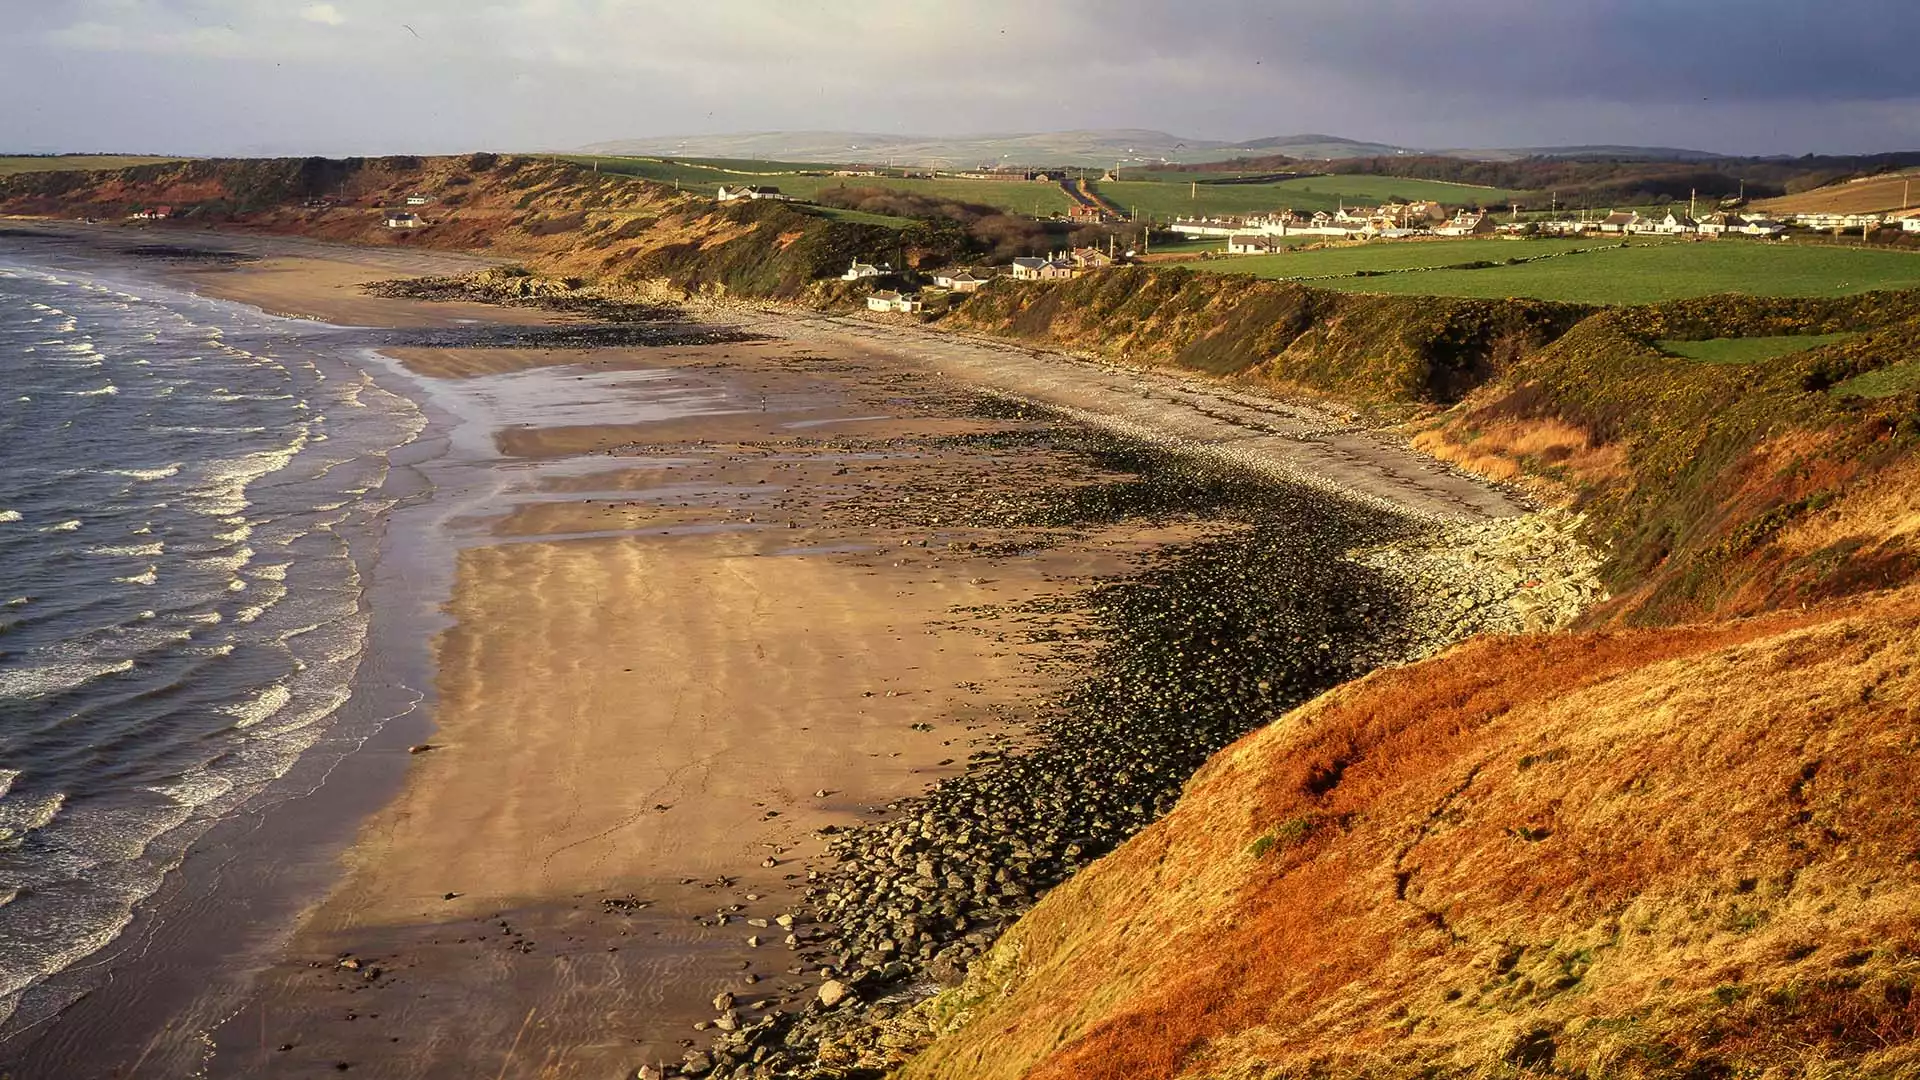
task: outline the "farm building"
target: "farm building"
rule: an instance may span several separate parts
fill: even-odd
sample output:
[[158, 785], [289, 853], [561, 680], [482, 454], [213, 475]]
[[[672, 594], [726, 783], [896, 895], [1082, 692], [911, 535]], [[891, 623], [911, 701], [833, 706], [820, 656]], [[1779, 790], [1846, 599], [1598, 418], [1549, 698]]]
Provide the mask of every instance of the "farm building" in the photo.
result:
[[841, 275], [841, 280], [848, 281], [857, 281], [865, 279], [880, 277], [890, 271], [884, 266], [870, 264], [855, 260], [847, 271]]
[[408, 211], [389, 210], [384, 217], [384, 227], [392, 229], [412, 229], [420, 227], [426, 223], [418, 215]]

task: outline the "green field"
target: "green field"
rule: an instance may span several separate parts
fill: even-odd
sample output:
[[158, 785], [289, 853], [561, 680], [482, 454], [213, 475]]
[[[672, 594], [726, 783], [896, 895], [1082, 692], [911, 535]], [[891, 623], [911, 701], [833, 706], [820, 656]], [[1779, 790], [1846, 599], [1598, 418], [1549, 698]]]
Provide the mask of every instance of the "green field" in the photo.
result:
[[58, 156], [0, 156], [0, 176], [34, 172], [116, 170], [140, 165], [179, 160], [179, 158], [111, 155], [62, 155]]
[[1363, 292], [1492, 298], [1525, 297], [1599, 304], [1641, 304], [1723, 293], [1777, 296], [1831, 296], [1883, 290], [1920, 288], [1920, 253], [1729, 241], [1709, 243], [1658, 243], [1637, 239], [1629, 246], [1603, 248], [1528, 264], [1473, 270], [1437, 270], [1376, 276], [1352, 276], [1359, 272], [1448, 265], [1467, 261], [1495, 261], [1593, 245], [1593, 240], [1414, 242], [1191, 263], [1195, 269], [1226, 273], [1241, 272], [1269, 278], [1309, 279], [1317, 287]]
[[1875, 399], [1888, 397], [1920, 388], [1920, 360], [1908, 360], [1902, 363], [1860, 375], [1832, 387], [1830, 391], [1833, 395]]
[[[1533, 240], [1511, 239], [1428, 239], [1404, 241], [1381, 241], [1271, 255], [1241, 256], [1228, 263], [1211, 263], [1204, 268], [1231, 273], [1245, 273], [1274, 278], [1314, 278], [1455, 265], [1471, 262], [1503, 262], [1512, 258], [1529, 258], [1597, 246], [1601, 241], [1557, 238]], [[1302, 237], [1302, 241], [1327, 239], [1323, 237]]]
[[1179, 174], [1167, 174], [1169, 181], [1131, 180], [1096, 184], [1094, 190], [1124, 210], [1166, 218], [1199, 214], [1241, 215], [1291, 209], [1298, 211], [1336, 210], [1343, 205], [1376, 205], [1387, 202], [1428, 200], [1450, 205], [1494, 204], [1504, 202], [1515, 193], [1497, 189], [1413, 179], [1373, 176], [1314, 176], [1268, 184], [1209, 184], [1170, 179]]
[[[1072, 202], [1056, 184], [951, 179], [913, 180], [891, 177], [842, 177], [782, 171], [778, 162], [732, 162], [730, 169], [684, 159], [571, 157], [563, 159], [584, 165], [597, 164], [603, 171], [635, 176], [664, 183], [678, 183], [683, 190], [713, 196], [720, 186], [759, 185], [779, 187], [782, 192], [803, 199], [813, 199], [823, 190], [836, 187], [884, 187], [963, 202], [986, 205], [1041, 218], [1066, 213]], [[831, 166], [810, 166], [823, 171]]]
[[1823, 335], [1804, 335], [1740, 338], [1725, 338], [1697, 341], [1662, 340], [1658, 343], [1665, 352], [1704, 363], [1735, 365], [1757, 363], [1843, 341], [1857, 335], [1847, 333]]

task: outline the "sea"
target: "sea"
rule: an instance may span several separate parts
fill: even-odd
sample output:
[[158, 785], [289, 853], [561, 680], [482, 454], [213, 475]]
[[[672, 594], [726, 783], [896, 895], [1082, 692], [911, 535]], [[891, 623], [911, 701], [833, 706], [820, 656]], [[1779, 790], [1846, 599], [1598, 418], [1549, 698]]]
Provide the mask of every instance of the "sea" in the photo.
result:
[[143, 944], [137, 928], [196, 840], [221, 823], [301, 795], [281, 783], [293, 768], [347, 756], [375, 727], [344, 709], [368, 654], [368, 573], [390, 505], [392, 455], [426, 426], [420, 409], [378, 385], [335, 330], [197, 296], [133, 268], [41, 256], [32, 242], [0, 240], [0, 1057], [100, 985]]

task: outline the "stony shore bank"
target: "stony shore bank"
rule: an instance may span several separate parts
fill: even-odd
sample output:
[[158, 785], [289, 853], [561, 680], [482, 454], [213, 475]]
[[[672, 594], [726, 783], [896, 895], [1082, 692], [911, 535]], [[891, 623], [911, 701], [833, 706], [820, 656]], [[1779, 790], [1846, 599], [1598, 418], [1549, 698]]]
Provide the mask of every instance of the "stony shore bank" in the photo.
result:
[[1084, 646], [1082, 669], [1063, 694], [1040, 704], [1024, 748], [975, 753], [970, 772], [886, 809], [882, 819], [830, 837], [832, 863], [809, 869], [803, 903], [765, 926], [742, 925], [742, 932], [792, 951], [784, 999], [749, 988], [719, 996], [707, 1038], [675, 1066], [643, 1069], [641, 1075], [879, 1077], [935, 1029], [926, 1003], [943, 987], [957, 984], [1003, 930], [1052, 888], [1167, 812], [1194, 771], [1221, 748], [1296, 705], [1371, 670], [1424, 657], [1468, 635], [1563, 625], [1599, 593], [1590, 576], [1595, 559], [1570, 537], [1570, 520], [1545, 514], [1466, 526], [1421, 521], [1133, 440], [1087, 431], [1082, 449], [1100, 467], [1129, 477], [1014, 506], [987, 497], [949, 509], [988, 527], [1067, 526], [1152, 517], [1211, 523], [1203, 538], [1153, 555], [1137, 573], [1049, 607], [1073, 625]]

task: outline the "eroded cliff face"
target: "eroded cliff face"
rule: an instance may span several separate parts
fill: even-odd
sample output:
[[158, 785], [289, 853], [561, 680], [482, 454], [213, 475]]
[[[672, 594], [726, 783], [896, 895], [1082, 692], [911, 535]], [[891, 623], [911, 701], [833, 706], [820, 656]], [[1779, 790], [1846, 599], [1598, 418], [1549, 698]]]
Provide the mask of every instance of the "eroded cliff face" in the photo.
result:
[[1901, 1075], [1920, 1067], [1920, 1010], [1910, 991], [1920, 972], [1920, 787], [1920, 596], [1910, 590], [1854, 604], [1717, 626], [1478, 640], [1428, 663], [1375, 675], [1322, 697], [1221, 753], [1193, 779], [1173, 813], [1051, 895], [1009, 932], [967, 983], [919, 1010], [916, 1023], [949, 1033], [903, 1069], [906, 1077], [1604, 1076]]

